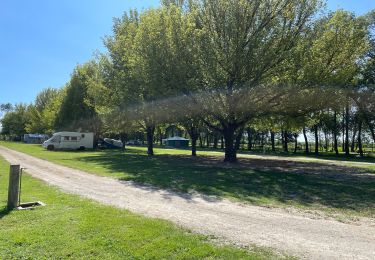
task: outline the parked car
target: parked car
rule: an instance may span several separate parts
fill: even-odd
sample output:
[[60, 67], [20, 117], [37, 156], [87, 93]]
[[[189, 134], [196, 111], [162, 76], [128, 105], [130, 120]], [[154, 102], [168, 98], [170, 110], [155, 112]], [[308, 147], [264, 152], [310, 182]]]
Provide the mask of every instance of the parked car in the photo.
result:
[[100, 138], [98, 142], [98, 147], [104, 149], [121, 149], [123, 146], [123, 144], [121, 140], [117, 140], [108, 138], [103, 138], [105, 139]]
[[24, 135], [23, 139], [24, 143], [33, 144], [41, 144], [45, 141], [49, 139], [49, 136], [45, 134], [24, 134]]
[[49, 139], [47, 141], [43, 142], [42, 146], [48, 150], [62, 149], [63, 150], [78, 150], [93, 149], [94, 138], [94, 134], [92, 133], [69, 132], [57, 132]]

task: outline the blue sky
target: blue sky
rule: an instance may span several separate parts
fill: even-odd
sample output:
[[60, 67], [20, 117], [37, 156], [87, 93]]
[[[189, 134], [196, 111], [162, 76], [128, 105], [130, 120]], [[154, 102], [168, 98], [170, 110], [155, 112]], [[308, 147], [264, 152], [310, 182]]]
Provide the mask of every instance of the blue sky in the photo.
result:
[[[57, 1], [45, 0], [30, 1], [26, 0], [0, 0], [0, 104], [8, 102], [14, 103], [23, 102], [28, 103], [32, 102], [39, 91], [47, 87], [62, 87], [69, 79], [70, 74], [76, 65], [90, 59], [96, 50], [104, 51], [102, 39], [105, 35], [111, 34], [112, 22], [112, 17], [120, 17], [124, 11], [130, 8], [136, 8], [140, 9], [159, 5], [159, 0], [71, 0], [61, 0]], [[332, 10], [339, 8], [353, 11], [360, 15], [375, 8], [375, 0], [328, 0], [328, 8]]]

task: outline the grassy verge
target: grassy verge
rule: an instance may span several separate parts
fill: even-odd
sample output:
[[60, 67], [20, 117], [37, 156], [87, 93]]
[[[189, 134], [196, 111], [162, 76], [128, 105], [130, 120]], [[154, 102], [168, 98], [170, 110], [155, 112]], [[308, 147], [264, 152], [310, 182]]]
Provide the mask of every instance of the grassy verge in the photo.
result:
[[[197, 191], [203, 193], [242, 201], [258, 205], [285, 207], [295, 207], [310, 210], [322, 210], [329, 214], [353, 217], [361, 216], [375, 217], [375, 176], [370, 174], [363, 169], [352, 170], [352, 168], [325, 165], [321, 163], [305, 162], [284, 163], [279, 160], [264, 160], [247, 158], [248, 163], [241, 166], [229, 166], [221, 163], [221, 158], [218, 158], [219, 153], [205, 152], [198, 158], [191, 158], [189, 150], [156, 149], [156, 154], [152, 159], [147, 156], [144, 148], [130, 148], [124, 153], [118, 151], [50, 152], [43, 149], [39, 146], [14, 143], [0, 143], [13, 149], [21, 151], [50, 161], [104, 176], [108, 176], [152, 185], [157, 187], [191, 193]], [[345, 171], [355, 171], [349, 174], [344, 174]]]
[[263, 259], [274, 258], [278, 257], [269, 250], [256, 248], [248, 249], [238, 249], [227, 246], [214, 246], [207, 237], [190, 233], [165, 221], [146, 218], [126, 211], [107, 206], [102, 206], [76, 196], [65, 194], [25, 174], [23, 180], [22, 201], [34, 201], [39, 200], [44, 202], [48, 205], [34, 210], [15, 211], [9, 212], [5, 209], [7, 189], [8, 164], [0, 157], [0, 259], [63, 259], [67, 258], [78, 259], [194, 259], [202, 258], [211, 259]]

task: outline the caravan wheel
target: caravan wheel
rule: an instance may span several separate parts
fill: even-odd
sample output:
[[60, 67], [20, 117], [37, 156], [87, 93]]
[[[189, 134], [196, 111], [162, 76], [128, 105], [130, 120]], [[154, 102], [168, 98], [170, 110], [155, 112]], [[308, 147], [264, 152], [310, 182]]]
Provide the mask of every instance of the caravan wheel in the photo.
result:
[[82, 151], [86, 149], [85, 148], [84, 146], [80, 146], [79, 149], [80, 150]]
[[47, 150], [51, 150], [50, 151], [54, 150], [54, 145], [48, 145], [47, 148]]

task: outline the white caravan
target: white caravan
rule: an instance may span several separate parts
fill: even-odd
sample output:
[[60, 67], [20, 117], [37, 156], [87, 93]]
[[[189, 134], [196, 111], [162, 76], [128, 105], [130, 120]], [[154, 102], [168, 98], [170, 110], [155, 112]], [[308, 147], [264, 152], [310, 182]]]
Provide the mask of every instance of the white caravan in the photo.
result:
[[94, 135], [93, 133], [66, 132], [58, 132], [54, 134], [53, 135], [53, 136], [42, 144], [42, 146], [48, 150], [62, 149], [67, 150], [78, 150], [93, 149]]

